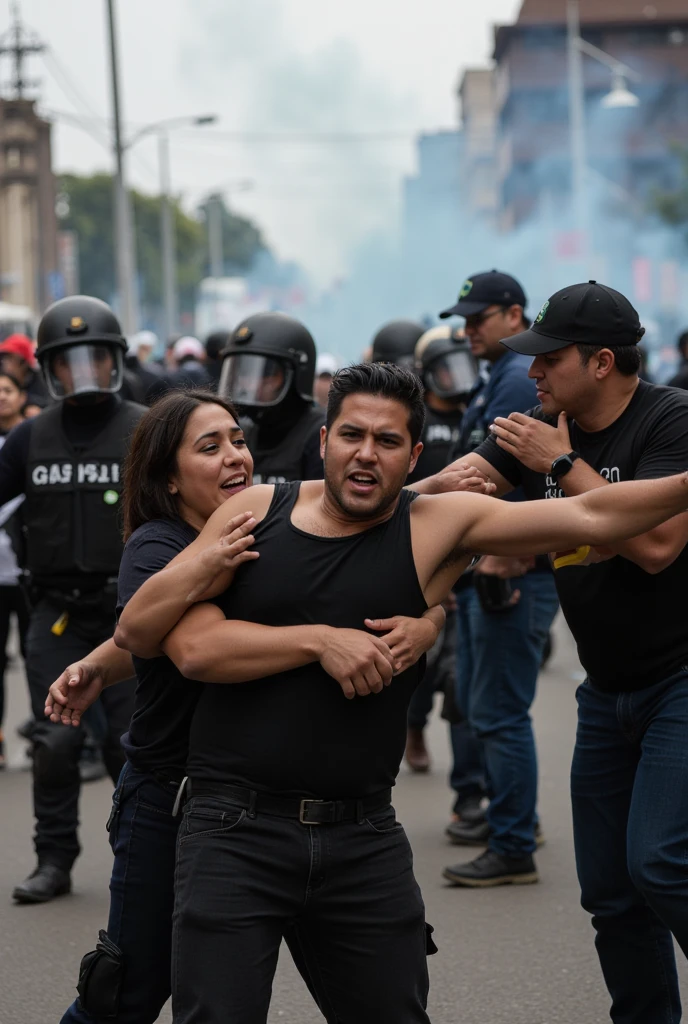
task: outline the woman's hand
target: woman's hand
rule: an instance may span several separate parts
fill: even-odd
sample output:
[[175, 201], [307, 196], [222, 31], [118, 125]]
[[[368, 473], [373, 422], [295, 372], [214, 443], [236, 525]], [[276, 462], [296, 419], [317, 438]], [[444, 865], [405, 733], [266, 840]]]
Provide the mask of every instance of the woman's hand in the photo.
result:
[[66, 725], [79, 726], [84, 712], [97, 700], [106, 684], [106, 672], [98, 665], [84, 660], [74, 663], [66, 668], [56, 681], [51, 684], [45, 704], [44, 714], [53, 722]]
[[197, 580], [189, 595], [189, 601], [194, 602], [206, 601], [223, 593], [231, 583], [237, 568], [246, 562], [259, 558], [259, 553], [249, 550], [255, 539], [251, 532], [256, 523], [252, 513], [248, 511], [231, 518], [224, 526], [218, 541], [204, 550], [192, 560]]
[[326, 628], [319, 660], [323, 669], [338, 682], [345, 696], [350, 699], [356, 696], [365, 696], [371, 693], [378, 693], [391, 682], [394, 670], [394, 659], [386, 642], [363, 631], [347, 628]]
[[366, 619], [365, 624], [367, 628], [384, 634], [383, 638], [390, 650], [394, 661], [394, 674], [398, 675], [412, 666], [434, 645], [442, 628], [426, 614], [422, 618], [399, 616], [386, 619]]

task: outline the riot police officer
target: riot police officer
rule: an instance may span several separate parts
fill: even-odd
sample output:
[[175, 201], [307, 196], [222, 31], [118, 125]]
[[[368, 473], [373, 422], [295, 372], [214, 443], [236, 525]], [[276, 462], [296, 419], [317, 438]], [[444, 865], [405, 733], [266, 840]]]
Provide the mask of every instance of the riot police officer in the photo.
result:
[[462, 330], [444, 325], [432, 328], [422, 335], [415, 347], [416, 370], [422, 380], [425, 390], [426, 415], [422, 441], [424, 446], [413, 473], [408, 477], [408, 482], [414, 482], [438, 473], [449, 464], [451, 450], [458, 440], [461, 422], [471, 393], [478, 377], [478, 365]]
[[[12, 892], [15, 900], [22, 903], [44, 902], [71, 890], [70, 872], [78, 853], [79, 754], [83, 741], [82, 729], [69, 729], [44, 718], [44, 700], [58, 668], [81, 658], [112, 635], [115, 615], [116, 581], [122, 548], [118, 518], [122, 465], [130, 434], [145, 408], [120, 399], [126, 343], [112, 309], [95, 297], [73, 296], [54, 303], [44, 314], [37, 332], [37, 355], [52, 404], [36, 418], [21, 423], [10, 433], [0, 454], [0, 505], [23, 492], [23, 558], [32, 608], [27, 638], [26, 670], [35, 725], [32, 734], [36, 870]], [[104, 761], [114, 782], [125, 760], [119, 740], [128, 725], [133, 702], [133, 682], [110, 688], [94, 708], [93, 730], [101, 733]]]
[[409, 319], [398, 319], [389, 322], [379, 329], [372, 342], [371, 362], [384, 362], [393, 363], [406, 369], [415, 370], [415, 346], [427, 328], [421, 324]]
[[304, 479], [323, 479], [323, 468], [320, 453], [320, 429], [325, 421], [325, 411], [314, 403], [313, 391], [316, 357], [315, 343], [308, 329], [297, 320], [279, 311], [251, 315], [235, 329], [224, 352], [218, 393], [230, 398], [249, 419], [244, 425], [246, 441], [254, 459], [254, 483], [274, 483]]

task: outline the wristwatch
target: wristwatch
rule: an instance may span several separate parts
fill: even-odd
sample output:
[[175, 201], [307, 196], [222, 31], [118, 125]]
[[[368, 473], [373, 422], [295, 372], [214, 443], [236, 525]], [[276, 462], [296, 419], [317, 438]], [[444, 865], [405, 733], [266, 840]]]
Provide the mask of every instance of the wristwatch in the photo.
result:
[[571, 451], [570, 453], [562, 455], [556, 458], [552, 463], [550, 471], [550, 476], [557, 482], [570, 471], [575, 461], [580, 458], [579, 452]]

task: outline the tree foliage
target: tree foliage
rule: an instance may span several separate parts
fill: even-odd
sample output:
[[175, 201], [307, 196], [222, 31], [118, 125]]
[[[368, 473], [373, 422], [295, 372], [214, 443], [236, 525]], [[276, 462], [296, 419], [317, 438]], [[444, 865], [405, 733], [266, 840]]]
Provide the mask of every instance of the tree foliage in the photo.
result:
[[653, 209], [666, 224], [688, 228], [688, 149], [683, 149], [680, 153], [681, 168], [680, 181], [675, 189], [668, 191], [656, 192], [653, 201]]
[[[86, 177], [66, 173], [58, 179], [63, 215], [59, 226], [75, 231], [78, 238], [80, 290], [111, 302], [116, 286], [113, 215], [114, 195], [113, 178], [109, 175], [100, 173]], [[137, 270], [140, 300], [143, 307], [155, 310], [162, 302], [162, 266], [160, 240], [160, 198], [132, 191], [132, 215], [136, 245]], [[192, 312], [197, 284], [209, 273], [207, 233], [201, 207], [199, 219], [187, 215], [175, 197], [173, 204], [176, 235], [177, 276], [181, 311]], [[251, 221], [232, 215], [225, 207], [223, 213], [223, 241], [226, 267], [235, 272], [248, 271], [258, 255], [266, 250], [261, 234]]]

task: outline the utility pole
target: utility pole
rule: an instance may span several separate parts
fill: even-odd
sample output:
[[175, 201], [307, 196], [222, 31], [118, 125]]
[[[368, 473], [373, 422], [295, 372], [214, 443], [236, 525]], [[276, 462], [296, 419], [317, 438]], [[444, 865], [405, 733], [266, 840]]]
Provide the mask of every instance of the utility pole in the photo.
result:
[[569, 122], [570, 136], [573, 208], [576, 228], [581, 236], [581, 242], [587, 258], [588, 241], [587, 236], [588, 229], [586, 183], [586, 175], [585, 100], [580, 32], [580, 23], [579, 0], [567, 0]]
[[46, 48], [40, 41], [36, 35], [25, 31], [21, 22], [18, 2], [11, 3], [11, 13], [13, 20], [12, 28], [0, 41], [0, 56], [9, 55], [13, 57], [14, 73], [11, 83], [14, 93], [14, 98], [23, 99], [27, 88], [35, 87], [36, 83], [24, 79], [24, 60], [27, 56], [44, 52]]
[[138, 326], [138, 320], [134, 290], [134, 266], [130, 210], [124, 175], [124, 148], [122, 139], [117, 46], [114, 4], [115, 0], [107, 0], [114, 130], [114, 149], [116, 170], [115, 177], [115, 240], [117, 279], [121, 311], [120, 318], [124, 336], [133, 334]]
[[178, 305], [176, 271], [176, 248], [174, 214], [171, 198], [169, 143], [169, 133], [162, 129], [158, 134], [160, 183], [161, 217], [162, 272], [164, 323], [165, 338], [169, 338], [178, 328]]
[[220, 278], [224, 276], [223, 227], [223, 202], [221, 194], [213, 194], [208, 197], [206, 206], [208, 227], [208, 234], [210, 265], [210, 274], [212, 278]]

